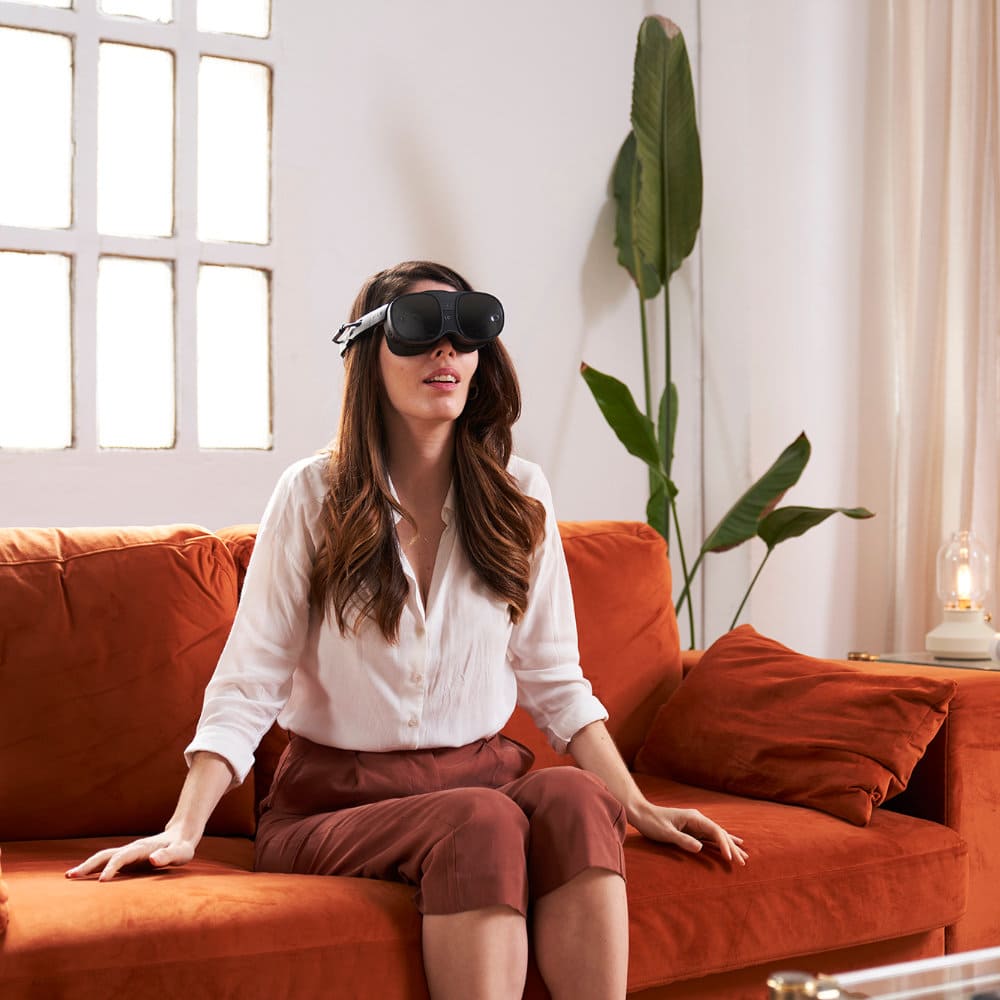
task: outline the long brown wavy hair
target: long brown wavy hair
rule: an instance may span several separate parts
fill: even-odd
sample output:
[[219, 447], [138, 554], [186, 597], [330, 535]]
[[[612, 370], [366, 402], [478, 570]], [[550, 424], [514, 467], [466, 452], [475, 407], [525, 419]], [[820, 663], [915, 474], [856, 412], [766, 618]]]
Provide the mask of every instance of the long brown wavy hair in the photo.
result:
[[[323, 537], [312, 571], [311, 596], [314, 606], [334, 615], [342, 635], [372, 618], [388, 642], [395, 642], [408, 587], [401, 565], [393, 512], [397, 511], [412, 524], [414, 518], [392, 498], [387, 467], [387, 444], [382, 416], [383, 387], [378, 356], [385, 329], [380, 325], [352, 343], [345, 357], [345, 383], [339, 434], [330, 452], [322, 517]], [[520, 389], [510, 356], [498, 339], [481, 348], [474, 382], [479, 391], [469, 398], [455, 425], [453, 481], [459, 537], [474, 571], [497, 596], [506, 601], [512, 622], [519, 621], [526, 609], [532, 553], [544, 535], [545, 512], [541, 502], [524, 494], [507, 470], [512, 448], [511, 428], [521, 413]], [[453, 269], [427, 261], [405, 262], [372, 276], [361, 289], [351, 309], [351, 321], [399, 296], [420, 280], [438, 281], [459, 290], [472, 290], [470, 284]]]

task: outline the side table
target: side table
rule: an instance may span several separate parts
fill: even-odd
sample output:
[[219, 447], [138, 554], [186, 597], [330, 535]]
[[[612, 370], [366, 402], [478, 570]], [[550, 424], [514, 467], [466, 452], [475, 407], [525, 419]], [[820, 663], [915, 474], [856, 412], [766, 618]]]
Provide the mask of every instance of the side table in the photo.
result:
[[1000, 946], [843, 974], [832, 977], [813, 977], [800, 973], [777, 973], [768, 981], [769, 997], [773, 1000], [791, 1000], [795, 998], [817, 998], [821, 1000], [850, 1000], [861, 997], [896, 1000], [1000, 1000]]
[[958, 668], [1000, 671], [1000, 664], [990, 659], [971, 660], [965, 659], [944, 659], [936, 657], [926, 652], [916, 651], [914, 652], [891, 652], [879, 654], [875, 654], [864, 652], [851, 652], [847, 655], [848, 660], [870, 662], [884, 662], [936, 666], [951, 668]]

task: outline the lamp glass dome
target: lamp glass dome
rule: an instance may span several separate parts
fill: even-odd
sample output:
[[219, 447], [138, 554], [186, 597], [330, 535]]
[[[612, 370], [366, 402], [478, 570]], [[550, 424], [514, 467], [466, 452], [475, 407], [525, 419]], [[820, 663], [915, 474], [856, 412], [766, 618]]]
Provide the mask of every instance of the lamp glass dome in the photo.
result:
[[985, 548], [971, 531], [960, 531], [952, 534], [950, 539], [940, 548], [937, 559], [937, 592], [946, 609], [969, 610], [982, 609], [991, 588], [990, 558]]

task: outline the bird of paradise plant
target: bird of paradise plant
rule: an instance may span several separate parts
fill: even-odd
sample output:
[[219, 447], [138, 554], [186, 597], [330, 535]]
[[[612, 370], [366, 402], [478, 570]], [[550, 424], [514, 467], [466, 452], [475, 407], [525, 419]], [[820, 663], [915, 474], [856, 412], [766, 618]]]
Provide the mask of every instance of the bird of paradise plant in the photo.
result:
[[[628, 451], [646, 464], [649, 476], [648, 522], [670, 543], [672, 521], [684, 584], [674, 605], [678, 616], [686, 603], [692, 648], [696, 642], [692, 583], [706, 555], [730, 550], [757, 536], [767, 550], [729, 626], [734, 627], [771, 553], [779, 543], [801, 535], [837, 513], [856, 519], [875, 516], [865, 508], [777, 506], [788, 489], [797, 482], [809, 459], [812, 447], [802, 432], [759, 479], [742, 494], [706, 538], [689, 566], [675, 501], [680, 491], [672, 476], [679, 396], [672, 377], [669, 281], [694, 248], [700, 224], [702, 201], [702, 169], [693, 85], [684, 38], [678, 26], [663, 17], [649, 16], [640, 25], [634, 67], [630, 131], [618, 153], [611, 180], [617, 209], [615, 241], [619, 263], [630, 273], [638, 292], [644, 383], [644, 410], [640, 410], [627, 384], [584, 363], [580, 371], [610, 427]], [[646, 303], [663, 294], [665, 372], [654, 418]]]

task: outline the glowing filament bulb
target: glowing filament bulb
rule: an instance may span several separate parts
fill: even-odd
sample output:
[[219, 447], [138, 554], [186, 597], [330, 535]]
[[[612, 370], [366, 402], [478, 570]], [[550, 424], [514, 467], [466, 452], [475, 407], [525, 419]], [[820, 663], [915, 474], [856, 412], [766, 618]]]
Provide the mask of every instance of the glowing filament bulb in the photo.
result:
[[958, 598], [958, 607], [961, 609], [967, 609], [971, 607], [972, 584], [970, 567], [965, 563], [958, 565], [957, 572], [956, 586]]

